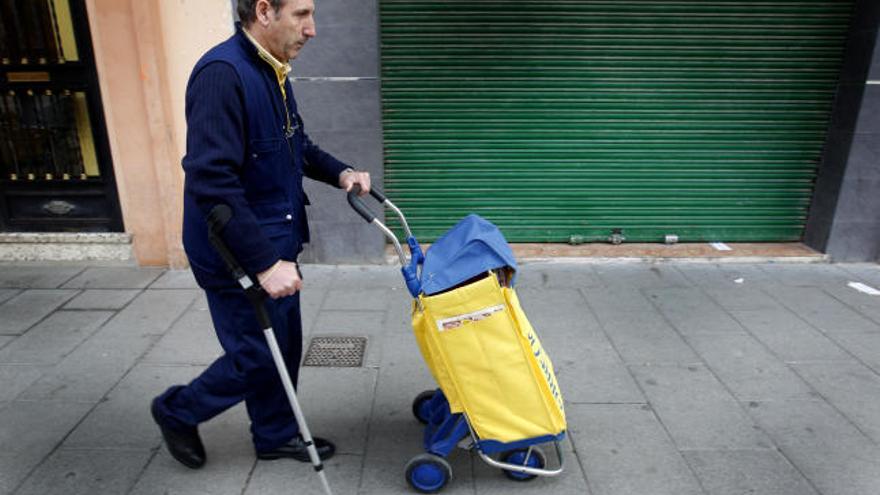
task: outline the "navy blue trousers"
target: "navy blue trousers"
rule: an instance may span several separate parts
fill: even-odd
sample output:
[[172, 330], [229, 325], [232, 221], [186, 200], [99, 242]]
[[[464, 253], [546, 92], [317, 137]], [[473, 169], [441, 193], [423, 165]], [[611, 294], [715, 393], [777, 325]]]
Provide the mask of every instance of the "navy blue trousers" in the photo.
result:
[[[285, 444], [298, 433], [298, 428], [262, 330], [259, 325], [252, 307], [241, 289], [206, 290], [208, 303], [217, 336], [225, 353], [188, 385], [171, 387], [158, 398], [159, 412], [169, 426], [196, 425], [209, 419], [244, 400], [251, 423], [251, 430], [255, 447], [258, 452], [271, 450]], [[302, 349], [302, 336], [299, 293], [292, 296], [266, 302], [275, 334], [293, 382], [296, 386]]]

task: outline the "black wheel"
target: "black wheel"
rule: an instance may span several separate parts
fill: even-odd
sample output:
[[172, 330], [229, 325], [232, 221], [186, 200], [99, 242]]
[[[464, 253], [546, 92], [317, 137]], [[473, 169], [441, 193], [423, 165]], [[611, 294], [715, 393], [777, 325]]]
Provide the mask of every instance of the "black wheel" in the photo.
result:
[[433, 398], [437, 390], [428, 390], [420, 393], [414, 400], [412, 406], [412, 411], [415, 418], [423, 424], [427, 424], [430, 419], [430, 410], [428, 406], [432, 398]]
[[407, 463], [405, 470], [405, 476], [408, 483], [412, 488], [421, 493], [436, 493], [444, 488], [452, 477], [452, 468], [444, 458], [432, 454], [424, 453], [416, 456]]
[[[542, 450], [538, 448], [532, 448], [529, 454], [529, 449], [519, 449], [507, 452], [502, 457], [502, 462], [534, 468], [543, 469], [546, 465], [546, 457]], [[503, 470], [504, 474], [509, 478], [516, 481], [529, 481], [537, 477], [537, 475], [529, 474], [508, 470]]]

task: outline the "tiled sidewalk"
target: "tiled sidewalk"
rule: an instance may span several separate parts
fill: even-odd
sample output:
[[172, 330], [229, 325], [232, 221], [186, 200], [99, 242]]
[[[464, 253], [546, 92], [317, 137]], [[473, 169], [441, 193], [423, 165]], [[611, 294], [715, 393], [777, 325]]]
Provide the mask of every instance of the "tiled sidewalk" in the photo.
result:
[[[450, 459], [455, 475], [444, 494], [529, 493], [615, 495], [761, 494], [774, 495], [867, 495], [880, 493], [880, 296], [865, 295], [847, 286], [852, 280], [880, 288], [878, 265], [654, 263], [524, 263], [518, 286], [524, 308], [552, 356], [566, 401], [570, 434], [565, 443], [567, 469], [561, 477], [515, 484], [468, 452], [458, 451]], [[220, 353], [204, 299], [188, 272], [115, 266], [6, 264], [0, 272], [0, 494], [219, 494], [322, 493], [310, 466], [289, 461], [255, 462], [244, 409], [239, 406], [201, 427], [210, 460], [203, 470], [187, 470], [169, 457], [148, 414], [149, 399], [171, 384], [188, 381]], [[433, 385], [409, 329], [409, 301], [397, 268], [390, 266], [305, 266], [304, 319], [306, 338], [321, 335], [367, 336], [366, 364], [359, 368], [304, 368], [300, 396], [313, 431], [337, 440], [340, 453], [328, 463], [327, 475], [337, 495], [409, 493], [402, 467], [419, 452], [422, 430], [411, 414], [412, 398]]]

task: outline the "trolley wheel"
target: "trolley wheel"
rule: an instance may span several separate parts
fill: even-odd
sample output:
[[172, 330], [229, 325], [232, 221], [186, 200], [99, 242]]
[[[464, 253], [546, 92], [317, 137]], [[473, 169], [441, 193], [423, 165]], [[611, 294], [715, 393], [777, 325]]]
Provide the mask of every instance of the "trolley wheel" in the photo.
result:
[[405, 468], [405, 476], [409, 485], [417, 491], [421, 493], [436, 493], [443, 489], [452, 477], [452, 469], [448, 462], [443, 458], [433, 454], [423, 453], [412, 458], [407, 464]]
[[426, 390], [417, 395], [412, 404], [412, 412], [416, 419], [423, 424], [427, 424], [429, 421], [431, 412], [428, 406], [432, 398], [433, 398], [437, 390]]
[[[502, 461], [510, 464], [523, 465], [527, 467], [542, 469], [546, 466], [546, 457], [542, 450], [538, 448], [532, 448], [531, 452], [526, 460], [528, 449], [518, 449], [507, 452], [502, 456]], [[529, 481], [537, 477], [537, 475], [529, 474], [508, 470], [503, 470], [504, 474], [509, 478], [516, 481]]]

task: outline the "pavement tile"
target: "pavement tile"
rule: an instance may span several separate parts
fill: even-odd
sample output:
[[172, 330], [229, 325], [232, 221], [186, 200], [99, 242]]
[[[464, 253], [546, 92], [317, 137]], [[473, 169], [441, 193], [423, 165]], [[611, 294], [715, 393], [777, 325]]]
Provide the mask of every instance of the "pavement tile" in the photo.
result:
[[[252, 473], [245, 489], [242, 495], [276, 495], [280, 493], [295, 493], [299, 495], [325, 495], [321, 481], [310, 464], [297, 462], [279, 460], [271, 462], [258, 462]], [[358, 494], [363, 457], [358, 455], [338, 454], [324, 462], [326, 477], [329, 485], [334, 494]]]
[[[823, 288], [825, 292], [876, 323], [880, 324], [880, 296], [874, 295], [869, 295], [858, 291], [850, 287], [841, 285], [842, 286], [827, 286]], [[880, 284], [876, 288], [880, 291]]]
[[73, 431], [63, 444], [63, 448], [80, 449], [117, 449], [148, 450], [155, 447], [160, 439], [160, 433], [153, 421], [149, 411], [151, 400], [172, 385], [187, 383], [193, 379], [202, 369], [194, 367], [152, 366], [140, 364], [136, 366], [106, 396]]
[[92, 404], [68, 402], [24, 401], [18, 400], [10, 403], [0, 411], [0, 443], [3, 447], [3, 455], [30, 455], [42, 458], [50, 453], [87, 413], [92, 408]]
[[63, 285], [63, 288], [96, 289], [142, 289], [147, 287], [163, 273], [166, 269], [157, 267], [90, 267]]
[[845, 285], [851, 277], [849, 273], [835, 265], [827, 264], [761, 264], [760, 269], [770, 275], [773, 279], [786, 286], [797, 287], [820, 287], [826, 285]]
[[530, 322], [544, 341], [544, 334], [553, 334], [579, 338], [589, 334], [602, 335], [602, 329], [580, 292], [573, 289], [523, 289], [516, 292], [524, 311]]
[[633, 373], [659, 418], [667, 428], [670, 435], [680, 449], [769, 449], [772, 445], [740, 408], [735, 400], [704, 366], [630, 366]]
[[136, 289], [89, 289], [84, 291], [66, 304], [63, 309], [117, 310], [121, 309], [139, 294], [140, 290]]
[[551, 288], [572, 288], [599, 287], [603, 283], [596, 274], [592, 264], [564, 262], [528, 262], [520, 265], [516, 280], [516, 287], [520, 289], [528, 288], [532, 289]]
[[739, 333], [743, 331], [742, 327], [719, 306], [700, 290], [695, 288], [665, 288], [663, 289], [645, 289], [645, 294], [676, 329], [684, 335], [691, 335], [705, 333], [715, 334], [728, 332]]
[[[735, 280], [742, 278], [744, 283], [749, 284], [753, 283], [763, 287], [774, 287], [779, 283], [769, 274], [761, 269], [762, 263], [719, 263], [716, 267], [729, 279]], [[819, 265], [810, 265], [814, 267]]]
[[701, 451], [684, 451], [683, 455], [700, 480], [708, 495], [819, 495], [808, 482], [782, 455], [775, 451], [735, 450], [703, 450]]
[[0, 364], [22, 364], [53, 365], [58, 363], [77, 346], [91, 335], [105, 322], [111, 317], [113, 313], [104, 311], [56, 311], [25, 334], [19, 337], [11, 344], [0, 350]]
[[743, 283], [744, 284], [732, 287], [706, 287], [704, 290], [712, 300], [720, 306], [730, 311], [747, 310], [776, 310], [784, 308], [780, 303], [776, 301], [767, 294], [766, 290], [756, 285]]
[[800, 363], [793, 365], [794, 369], [821, 394], [823, 398], [835, 407], [877, 443], [880, 444], [880, 375], [859, 363]]
[[149, 286], [150, 289], [198, 289], [199, 287], [190, 269], [168, 269], [153, 282]]
[[19, 289], [0, 289], [0, 303], [10, 299], [22, 291]]
[[83, 401], [96, 401], [101, 399], [127, 372], [183, 312], [196, 296], [196, 291], [182, 291], [163, 290], [145, 292], [113, 318], [89, 339], [64, 358], [52, 371], [46, 374], [21, 395], [23, 399], [59, 399]]
[[207, 309], [199, 309], [191, 307], [158, 341], [144, 357], [143, 362], [153, 364], [188, 365], [207, 366], [223, 354], [223, 350], [216, 336], [210, 314]]
[[[392, 287], [403, 288], [405, 284], [398, 266], [382, 265], [360, 265], [358, 266], [340, 266], [333, 272], [324, 277], [332, 282], [330, 287], [337, 289], [391, 289]], [[309, 276], [304, 269], [305, 280], [308, 284]]]
[[607, 317], [600, 317], [606, 333], [623, 360], [628, 364], [693, 364], [699, 362], [699, 358], [681, 337], [674, 328], [670, 326], [658, 311], [630, 311], [616, 313]]
[[876, 288], [880, 288], [880, 265], [873, 263], [849, 263], [836, 265], [859, 280], [855, 281], [861, 281]]
[[745, 275], [740, 274], [735, 271], [723, 270], [721, 266], [717, 264], [697, 263], [681, 263], [674, 266], [690, 283], [699, 287], [708, 287], [724, 289], [738, 287], [736, 280], [742, 278], [745, 282]]
[[62, 400], [92, 403], [99, 401], [125, 374], [154, 342], [156, 336], [144, 336], [124, 338], [116, 337], [102, 337], [99, 331], [95, 338], [90, 339], [67, 356], [56, 366], [47, 372], [20, 395], [19, 399], [30, 400]]
[[[490, 466], [477, 456], [474, 457], [474, 481], [477, 493], [481, 495], [531, 494], [540, 495], [551, 493], [555, 495], [591, 495], [589, 487], [570, 443], [567, 438], [562, 445], [565, 464], [563, 472], [555, 477], [539, 477], [527, 482], [517, 482], [509, 479], [498, 469]], [[553, 444], [545, 444], [540, 446], [548, 460], [548, 469], [559, 465]]]
[[136, 480], [141, 471], [153, 454], [149, 451], [79, 451], [59, 450], [54, 453], [31, 474], [16, 494], [21, 495], [90, 495], [97, 494], [126, 493]]
[[604, 321], [618, 316], [622, 313], [634, 311], [648, 311], [653, 310], [652, 304], [638, 288], [632, 287], [604, 287], [583, 289], [581, 291], [590, 308], [600, 320]]
[[567, 331], [563, 328], [548, 328], [544, 330], [537, 330], [542, 345], [552, 359], [554, 364], [560, 366], [565, 362], [571, 364], [577, 362], [592, 365], [617, 365], [623, 362], [614, 347], [605, 335], [600, 333], [591, 333], [580, 335], [573, 331]]
[[817, 288], [807, 288], [793, 287], [787, 290], [773, 293], [773, 297], [797, 314], [803, 319], [820, 330], [830, 334], [853, 332], [880, 332], [880, 324], [874, 322]]
[[374, 311], [379, 310], [384, 310], [387, 304], [388, 300], [392, 295], [390, 289], [371, 289], [367, 290], [349, 289], [332, 289], [327, 292], [323, 302], [322, 310]]
[[639, 389], [626, 367], [622, 364], [605, 364], [591, 365], [586, 360], [560, 362], [555, 359], [554, 367], [559, 386], [566, 402], [575, 403], [645, 403], [646, 399]]
[[412, 300], [407, 291], [393, 291], [386, 306], [385, 333], [390, 334], [397, 335], [401, 338], [408, 337], [412, 340], [412, 327], [411, 322]]
[[693, 285], [675, 268], [674, 264], [658, 263], [605, 263], [595, 265], [594, 269], [604, 286], [611, 287], [634, 288], [655, 288], [678, 287], [687, 287]]
[[72, 290], [54, 290], [34, 289], [25, 291], [0, 305], [0, 334], [13, 335], [20, 335], [36, 323], [44, 318], [75, 295], [78, 291]]
[[567, 409], [568, 423], [579, 460], [585, 472], [593, 495], [703, 495], [700, 486], [658, 419], [647, 405], [619, 405], [592, 404], [588, 405], [573, 405]]
[[[152, 459], [130, 493], [134, 495], [198, 494], [211, 495], [241, 495], [256, 462], [253, 446], [248, 428], [248, 421], [243, 403], [200, 426], [200, 433], [206, 449], [207, 459], [206, 465], [197, 470], [189, 469], [172, 458], [165, 447], [161, 447]], [[285, 463], [284, 459], [272, 462]]]
[[744, 334], [703, 335], [688, 336], [688, 340], [718, 377], [732, 392], [739, 401], [793, 399], [808, 399], [815, 398], [814, 393], [801, 378], [751, 336]]
[[880, 447], [862, 434], [845, 418], [824, 401], [772, 401], [752, 404], [748, 412], [772, 438], [782, 452], [813, 485], [824, 495], [862, 495], [880, 493]]
[[366, 447], [366, 440], [378, 371], [374, 369], [364, 368], [326, 368], [306, 367], [301, 370], [297, 396], [311, 431], [315, 436], [328, 437], [337, 444], [337, 453], [363, 455]]
[[30, 265], [14, 265], [2, 264], [0, 268], [0, 287], [5, 288], [38, 289], [52, 289], [57, 288], [84, 270], [84, 266]]
[[334, 285], [338, 271], [346, 271], [351, 267], [338, 267], [334, 265], [308, 264], [300, 264], [301, 271], [303, 274], [303, 280], [306, 287], [319, 289], [327, 289]]
[[737, 321], [784, 362], [813, 361], [817, 360], [840, 361], [852, 360], [851, 356], [838, 346], [830, 339], [804, 321], [795, 314], [784, 308], [773, 310], [735, 310], [730, 312]]
[[193, 302], [200, 292], [196, 290], [148, 290], [143, 292], [132, 301], [125, 309], [120, 311], [104, 328], [107, 334], [132, 335], [163, 335], [179, 317]]
[[0, 403], [13, 400], [22, 392], [42, 376], [45, 369], [44, 367], [29, 365], [4, 365], [0, 364]]
[[862, 362], [873, 369], [875, 373], [880, 374], [880, 334], [875, 333], [861, 334], [856, 334], [840, 334], [835, 336], [835, 340], [837, 344], [851, 353]]
[[0, 453], [0, 494], [5, 495], [11, 495], [13, 491], [44, 458], [46, 454], [32, 453], [26, 455], [20, 454], [14, 454]]
[[317, 319], [327, 293], [327, 289], [309, 287], [300, 293], [301, 320], [303, 327], [303, 335], [305, 336], [310, 334]]

